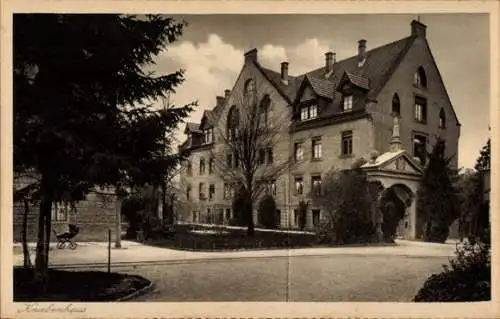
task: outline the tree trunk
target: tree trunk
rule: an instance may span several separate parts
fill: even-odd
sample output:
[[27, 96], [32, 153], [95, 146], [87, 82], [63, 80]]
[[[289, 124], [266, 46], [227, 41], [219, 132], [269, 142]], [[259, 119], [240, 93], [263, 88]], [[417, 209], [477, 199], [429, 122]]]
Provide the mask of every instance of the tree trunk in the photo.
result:
[[41, 199], [38, 228], [35, 269], [35, 279], [42, 291], [45, 289], [48, 282], [48, 259], [51, 225], [51, 214], [53, 198], [53, 192], [50, 185], [42, 175], [42, 180], [40, 189], [41, 195]]
[[24, 199], [24, 210], [22, 226], [22, 238], [23, 260], [23, 264], [24, 268], [31, 268], [32, 266], [29, 250], [27, 242], [27, 226], [28, 222], [29, 206], [29, 201], [26, 199]]
[[247, 218], [247, 236], [253, 236], [255, 233], [255, 227], [253, 217], [253, 205], [248, 205], [247, 209], [249, 210], [246, 212]]

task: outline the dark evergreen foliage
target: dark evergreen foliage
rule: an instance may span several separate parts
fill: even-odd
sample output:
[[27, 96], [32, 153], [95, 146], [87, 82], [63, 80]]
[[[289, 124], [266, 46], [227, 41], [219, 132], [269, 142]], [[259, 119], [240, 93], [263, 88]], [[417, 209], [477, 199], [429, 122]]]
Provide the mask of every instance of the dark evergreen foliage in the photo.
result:
[[429, 162], [425, 169], [421, 179], [418, 193], [417, 214], [423, 219], [423, 227], [422, 231], [424, 241], [435, 242], [444, 242], [448, 238], [449, 232], [449, 228], [459, 215], [458, 198], [450, 177], [450, 172], [449, 167], [450, 159], [445, 157], [444, 152], [444, 142], [438, 138], [434, 147], [429, 156]]
[[279, 224], [278, 215], [276, 207], [276, 203], [274, 198], [272, 195], [266, 194], [262, 198], [259, 204], [258, 211], [258, 218], [259, 224], [266, 228], [273, 229], [277, 228], [278, 224]]
[[143, 185], [148, 182], [159, 183], [164, 171], [178, 164], [183, 154], [172, 154], [170, 135], [179, 122], [189, 114], [193, 105], [157, 110], [153, 109], [153, 103], [164, 97], [183, 82], [183, 71], [158, 76], [143, 70], [153, 63], [153, 58], [163, 50], [165, 46], [181, 36], [184, 24], [161, 16], [134, 16], [103, 14], [88, 15], [80, 14], [15, 14], [14, 19], [13, 52], [14, 58], [14, 169], [18, 172], [34, 169], [40, 177], [40, 216], [38, 232], [37, 269], [46, 272], [48, 260], [48, 242], [51, 231], [51, 207], [53, 202], [81, 200], [93, 186], [114, 186], [121, 190], [123, 186]]
[[234, 219], [232, 224], [238, 226], [248, 226], [248, 217], [252, 218], [252, 207], [253, 207], [251, 198], [245, 187], [241, 186], [236, 191], [232, 201], [232, 207]]

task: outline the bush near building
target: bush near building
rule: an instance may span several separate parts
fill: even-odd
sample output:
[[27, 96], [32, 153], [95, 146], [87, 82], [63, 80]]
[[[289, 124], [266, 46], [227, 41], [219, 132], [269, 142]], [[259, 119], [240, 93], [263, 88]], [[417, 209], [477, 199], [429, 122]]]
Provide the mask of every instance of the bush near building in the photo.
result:
[[438, 301], [442, 302], [451, 301], [461, 302], [466, 301], [486, 301], [491, 300], [491, 272], [490, 245], [483, 243], [466, 242], [457, 247], [456, 258], [450, 261], [450, 266], [444, 265], [444, 272], [432, 275], [425, 283], [414, 298], [414, 301], [421, 302], [429, 302]]
[[278, 217], [275, 200], [273, 196], [268, 194], [263, 196], [259, 204], [258, 211], [258, 220], [259, 224], [266, 228], [274, 229], [277, 228], [279, 222]]

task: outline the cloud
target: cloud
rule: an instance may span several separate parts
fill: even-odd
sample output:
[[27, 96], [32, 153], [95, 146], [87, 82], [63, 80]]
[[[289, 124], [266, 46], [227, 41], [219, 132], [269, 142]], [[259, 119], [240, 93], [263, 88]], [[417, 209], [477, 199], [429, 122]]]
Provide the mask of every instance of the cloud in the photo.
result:
[[[184, 41], [170, 45], [156, 60], [156, 65], [154, 69], [157, 74], [166, 74], [182, 68], [186, 70], [184, 83], [176, 89], [176, 93], [170, 101], [178, 105], [184, 105], [194, 101], [198, 101], [198, 106], [187, 121], [200, 122], [204, 109], [211, 109], [215, 104], [215, 96], [224, 94], [224, 89], [231, 89], [235, 82], [244, 62], [244, 51], [226, 42], [218, 34], [210, 34], [204, 42], [196, 43]], [[258, 48], [259, 54], [259, 62], [266, 67], [279, 71], [281, 62], [286, 61], [290, 63], [289, 69], [291, 75], [299, 75], [324, 65], [324, 53], [332, 49], [316, 38], [309, 38], [295, 45], [287, 47], [269, 43]], [[184, 138], [181, 133], [184, 127], [180, 127], [180, 132], [176, 136], [181, 142]]]

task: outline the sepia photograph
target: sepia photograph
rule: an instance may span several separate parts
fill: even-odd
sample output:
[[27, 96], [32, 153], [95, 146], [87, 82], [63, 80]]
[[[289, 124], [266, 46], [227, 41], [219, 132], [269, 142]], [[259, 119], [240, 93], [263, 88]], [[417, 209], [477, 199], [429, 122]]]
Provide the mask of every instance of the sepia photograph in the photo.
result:
[[13, 279], [9, 291], [19, 316], [83, 316], [89, 304], [132, 303], [146, 311], [150, 304], [200, 302], [237, 303], [325, 303], [362, 302], [421, 305], [492, 302], [492, 210], [490, 206], [492, 171], [491, 150], [498, 119], [492, 119], [491, 15], [485, 12], [343, 13], [209, 13], [153, 12], [15, 12], [11, 13], [11, 68], [2, 68], [2, 78], [10, 78], [10, 105], [2, 104], [2, 117], [11, 123], [9, 130], [2, 129], [2, 157], [9, 156], [9, 181], [2, 180], [3, 215], [10, 216], [2, 221], [2, 247], [11, 254], [12, 265], [1, 267]]

